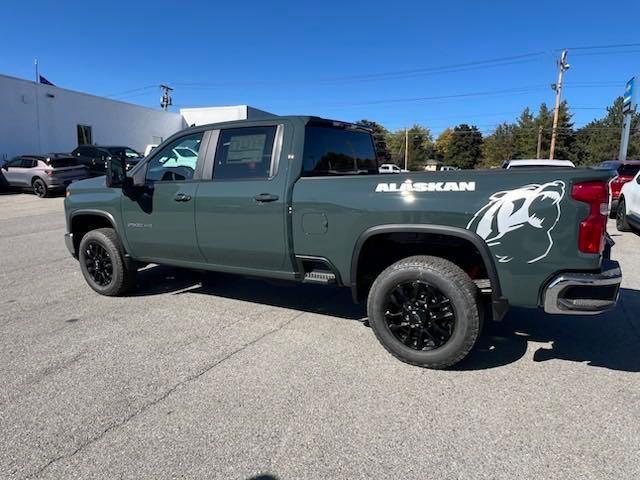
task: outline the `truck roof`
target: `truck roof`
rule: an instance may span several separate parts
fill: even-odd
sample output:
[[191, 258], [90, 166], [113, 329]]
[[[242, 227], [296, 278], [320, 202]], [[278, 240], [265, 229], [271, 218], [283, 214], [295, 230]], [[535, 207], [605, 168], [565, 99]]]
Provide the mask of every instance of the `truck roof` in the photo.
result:
[[214, 128], [232, 128], [236, 126], [240, 127], [246, 124], [253, 124], [257, 125], [266, 123], [271, 124], [280, 120], [285, 120], [301, 122], [304, 124], [312, 123], [320, 125], [333, 126], [345, 128], [356, 129], [371, 133], [371, 129], [363, 125], [342, 121], [322, 118], [317, 116], [301, 115], [275, 116], [256, 119], [246, 119], [212, 123], [190, 127], [186, 130], [192, 130], [196, 131]]

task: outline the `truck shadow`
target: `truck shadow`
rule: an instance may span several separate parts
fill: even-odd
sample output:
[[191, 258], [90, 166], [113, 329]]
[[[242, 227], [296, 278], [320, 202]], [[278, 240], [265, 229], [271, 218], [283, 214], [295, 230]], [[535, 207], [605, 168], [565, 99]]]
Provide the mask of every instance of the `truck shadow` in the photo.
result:
[[[534, 349], [533, 362], [560, 360], [584, 363], [591, 366], [631, 372], [640, 372], [640, 303], [640, 290], [622, 289], [616, 310], [595, 316], [573, 316], [547, 315], [536, 309], [513, 308], [503, 322], [486, 322], [483, 333], [474, 351], [453, 370], [480, 370], [500, 367], [521, 360], [530, 348]], [[170, 293], [208, 295], [326, 315], [366, 323], [366, 306], [353, 304], [349, 289], [248, 278], [228, 274], [195, 272], [162, 266], [152, 266], [139, 272], [138, 287], [131, 296], [144, 296]]]
[[350, 290], [345, 288], [296, 283], [284, 281], [249, 278], [236, 275], [220, 273], [198, 272], [162, 266], [152, 266], [140, 271], [138, 275], [138, 284], [136, 290], [131, 292], [130, 296], [145, 296], [165, 293], [184, 294], [202, 294], [291, 309], [305, 312], [322, 314], [350, 320], [366, 320], [365, 306], [352, 303]]
[[631, 372], [640, 372], [640, 321], [637, 313], [640, 309], [640, 290], [621, 289], [620, 299], [615, 310], [600, 315], [590, 316], [577, 316], [547, 315], [536, 309], [513, 308], [502, 323], [488, 323], [474, 351], [462, 363], [457, 366], [455, 370], [478, 370], [499, 367], [516, 361], [523, 357], [530, 347], [534, 347], [533, 362], [561, 360], [583, 363], [591, 366]]

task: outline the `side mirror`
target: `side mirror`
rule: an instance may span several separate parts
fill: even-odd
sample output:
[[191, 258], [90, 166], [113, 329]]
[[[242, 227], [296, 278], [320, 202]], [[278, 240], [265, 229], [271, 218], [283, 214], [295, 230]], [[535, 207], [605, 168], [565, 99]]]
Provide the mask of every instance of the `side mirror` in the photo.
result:
[[126, 177], [126, 166], [124, 160], [115, 156], [114, 158], [107, 160], [106, 177], [106, 186], [110, 188], [121, 188], [124, 186]]

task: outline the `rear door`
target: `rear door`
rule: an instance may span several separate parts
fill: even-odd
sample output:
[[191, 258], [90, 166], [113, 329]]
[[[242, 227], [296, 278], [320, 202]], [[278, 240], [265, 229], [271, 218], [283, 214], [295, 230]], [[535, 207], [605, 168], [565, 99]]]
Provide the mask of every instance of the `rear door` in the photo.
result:
[[216, 145], [215, 152], [210, 148], [210, 157], [199, 188], [196, 205], [196, 227], [200, 248], [208, 263], [243, 271], [270, 271], [293, 272], [293, 265], [287, 259], [286, 199], [288, 162], [281, 157], [283, 143], [287, 144], [292, 136], [292, 127], [287, 123], [223, 129], [213, 134], [210, 145]]
[[[145, 183], [144, 187], [136, 187], [130, 192], [123, 192], [121, 205], [126, 237], [133, 257], [155, 260], [185, 262], [202, 262], [203, 258], [198, 247], [194, 220], [195, 198], [200, 176], [198, 167], [203, 139], [208, 138], [204, 132], [186, 134], [176, 139], [152, 154], [143, 166]], [[192, 155], [178, 163], [175, 150], [183, 147], [191, 149]]]

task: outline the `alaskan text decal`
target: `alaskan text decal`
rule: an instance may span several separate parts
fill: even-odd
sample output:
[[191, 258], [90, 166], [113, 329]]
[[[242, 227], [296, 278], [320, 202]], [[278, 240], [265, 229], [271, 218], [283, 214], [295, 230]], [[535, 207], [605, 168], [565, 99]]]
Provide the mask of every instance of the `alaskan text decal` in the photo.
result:
[[374, 191], [378, 193], [397, 192], [454, 192], [475, 191], [475, 181], [463, 182], [414, 182], [410, 180], [407, 180], [401, 184], [393, 183], [379, 183]]
[[517, 258], [525, 260], [529, 263], [534, 263], [546, 257], [553, 246], [552, 230], [558, 222], [561, 214], [560, 204], [565, 194], [565, 182], [557, 180], [548, 183], [527, 185], [511, 190], [497, 192], [491, 195], [487, 204], [476, 213], [467, 226], [485, 240], [500, 263], [509, 262]]

